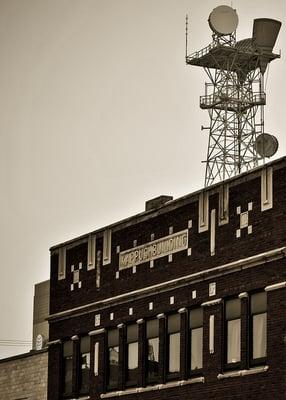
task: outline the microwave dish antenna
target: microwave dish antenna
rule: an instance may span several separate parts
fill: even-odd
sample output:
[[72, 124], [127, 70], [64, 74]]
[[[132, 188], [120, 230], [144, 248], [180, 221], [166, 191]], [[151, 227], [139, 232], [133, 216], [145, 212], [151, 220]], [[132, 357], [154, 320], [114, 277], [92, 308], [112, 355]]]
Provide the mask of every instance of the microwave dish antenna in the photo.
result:
[[277, 138], [273, 135], [271, 135], [267, 133], [262, 133], [257, 137], [254, 145], [258, 154], [262, 157], [270, 158], [271, 157], [277, 152], [279, 144]]
[[211, 13], [208, 20], [211, 29], [216, 35], [222, 36], [229, 35], [236, 31], [238, 24], [238, 16], [235, 9], [225, 5], [222, 5], [215, 8]]

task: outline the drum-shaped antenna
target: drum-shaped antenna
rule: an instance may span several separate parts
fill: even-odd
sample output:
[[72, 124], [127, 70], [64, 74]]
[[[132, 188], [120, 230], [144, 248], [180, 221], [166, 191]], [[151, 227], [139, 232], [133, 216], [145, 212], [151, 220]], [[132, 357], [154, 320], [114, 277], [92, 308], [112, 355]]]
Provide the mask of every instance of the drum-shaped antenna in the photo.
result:
[[258, 135], [254, 145], [257, 152], [260, 156], [269, 158], [270, 157], [271, 157], [277, 152], [278, 148], [278, 141], [276, 137], [272, 135], [265, 133]]
[[275, 44], [281, 26], [281, 22], [273, 19], [264, 18], [254, 19], [253, 30], [253, 39], [256, 45], [263, 50], [267, 52], [271, 52]]
[[215, 8], [211, 13], [208, 20], [211, 30], [218, 35], [222, 36], [231, 34], [235, 31], [238, 25], [238, 16], [235, 9], [225, 5], [222, 5]]

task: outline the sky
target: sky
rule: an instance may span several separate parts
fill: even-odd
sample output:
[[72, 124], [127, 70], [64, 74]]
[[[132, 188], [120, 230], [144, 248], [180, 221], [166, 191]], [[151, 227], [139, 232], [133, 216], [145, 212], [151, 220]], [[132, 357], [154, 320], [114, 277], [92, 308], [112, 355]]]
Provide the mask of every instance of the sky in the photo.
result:
[[[206, 77], [202, 68], [185, 66], [185, 14], [189, 13], [189, 53], [199, 50], [212, 41], [207, 19], [212, 9], [221, 4], [233, 5], [239, 16], [237, 40], [251, 37], [253, 18], [267, 17], [280, 20], [283, 24], [275, 48], [277, 53], [281, 48], [282, 58], [271, 63], [266, 88], [265, 131], [276, 135], [280, 143], [275, 159], [286, 154], [284, 95], [286, 91], [284, 50], [286, 46], [286, 2], [279, 0], [196, 1], [190, 0], [0, 0], [0, 236], [1, 271], [0, 290], [0, 340], [32, 340], [32, 316], [34, 284], [49, 278], [49, 247], [145, 210], [145, 201], [162, 194], [178, 197], [204, 187], [204, 165], [200, 162], [206, 158], [208, 131], [201, 132], [201, 125], [208, 126], [208, 113], [199, 108], [199, 96], [203, 94]], [[0, 346], [0, 358], [28, 351], [30, 347]]]

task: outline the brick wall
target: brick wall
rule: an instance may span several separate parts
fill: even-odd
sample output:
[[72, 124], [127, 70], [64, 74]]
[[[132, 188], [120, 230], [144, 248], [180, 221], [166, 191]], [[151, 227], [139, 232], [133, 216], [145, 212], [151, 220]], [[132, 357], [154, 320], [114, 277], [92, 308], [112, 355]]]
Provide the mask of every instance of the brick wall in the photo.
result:
[[47, 400], [47, 385], [48, 363], [48, 354], [46, 350], [33, 353], [29, 353], [2, 360], [0, 360], [0, 400], [16, 400], [20, 399], [39, 400]]
[[[188, 382], [190, 378], [183, 361], [177, 383], [165, 385], [166, 377], [164, 364], [160, 366], [160, 388], [120, 395], [130, 400], [171, 399], [177, 400], [198, 399], [274, 399], [281, 400], [286, 398], [286, 350], [285, 287], [267, 293], [268, 304], [267, 309], [267, 359], [260, 370], [250, 371], [249, 356], [249, 299], [243, 298], [241, 302], [243, 313], [241, 319], [242, 332], [241, 343], [241, 363], [239, 371], [249, 371], [242, 376], [226, 377], [224, 339], [224, 301], [243, 292], [264, 291], [265, 287], [286, 281], [285, 257], [286, 231], [286, 186], [285, 182], [286, 158], [273, 162], [273, 206], [263, 212], [261, 208], [261, 168], [229, 181], [228, 222], [222, 225], [218, 222], [220, 189], [219, 185], [209, 188], [209, 218], [212, 210], [216, 210], [215, 231], [215, 253], [211, 253], [211, 228], [199, 233], [199, 193], [193, 194], [155, 210], [148, 212], [112, 226], [111, 262], [106, 265], [100, 264], [100, 288], [96, 284], [96, 269], [87, 270], [88, 236], [76, 239], [66, 245], [66, 263], [65, 278], [58, 281], [58, 245], [51, 252], [51, 293], [50, 340], [55, 342], [49, 349], [49, 400], [61, 399], [61, 365], [62, 343], [75, 335], [84, 336], [91, 332], [91, 355], [90, 400], [100, 399], [105, 390], [106, 354], [105, 347], [108, 329], [116, 328], [118, 324], [125, 324], [120, 334], [124, 336], [125, 326], [143, 318], [139, 337], [143, 338], [145, 321], [162, 313], [167, 315], [180, 309], [202, 306], [204, 310], [204, 323], [203, 370], [199, 381]], [[153, 234], [155, 240], [170, 235], [170, 226], [174, 233], [188, 229], [188, 246], [192, 251], [185, 250], [155, 260], [152, 266], [147, 262], [128, 269], [119, 270], [119, 252], [151, 242]], [[99, 376], [93, 376], [93, 347], [95, 342], [100, 343], [99, 360]], [[209, 316], [214, 316], [214, 343], [215, 351], [212, 355], [209, 350]], [[72, 286], [73, 268], [81, 263], [80, 274], [81, 286]], [[103, 253], [104, 229], [96, 232], [96, 249]], [[164, 318], [160, 322], [160, 353], [164, 351]], [[242, 227], [240, 213], [247, 212], [248, 225], [252, 228]], [[216, 293], [212, 297], [208, 290], [211, 283], [216, 283]], [[139, 353], [140, 371], [144, 372], [144, 357]], [[145, 387], [143, 376], [138, 379], [138, 387]], [[124, 390], [124, 370], [120, 378], [120, 387]], [[214, 299], [219, 301], [211, 306], [203, 304]], [[185, 357], [183, 344], [181, 350], [181, 361]], [[181, 330], [182, 344], [187, 338]], [[96, 316], [100, 316], [100, 322], [95, 324]], [[100, 334], [94, 334], [94, 330], [100, 330]], [[124, 365], [124, 358], [119, 361]], [[154, 307], [149, 307], [151, 301]]]

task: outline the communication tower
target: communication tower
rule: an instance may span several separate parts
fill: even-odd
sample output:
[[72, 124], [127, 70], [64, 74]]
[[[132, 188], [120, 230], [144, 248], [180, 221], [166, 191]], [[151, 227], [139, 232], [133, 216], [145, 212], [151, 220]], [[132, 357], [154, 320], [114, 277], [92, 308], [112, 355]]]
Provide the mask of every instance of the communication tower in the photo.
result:
[[236, 31], [238, 24], [238, 16], [235, 9], [225, 5], [214, 8], [208, 20], [212, 33], [213, 42], [201, 50], [189, 55], [187, 50], [188, 28], [188, 20], [186, 20], [186, 64], [203, 67], [209, 79], [205, 84], [205, 93], [200, 98], [200, 107], [208, 111], [210, 119], [210, 125], [206, 128], [209, 132], [209, 136], [205, 178], [205, 186], [209, 186], [216, 181], [220, 181], [253, 168], [264, 162], [265, 158], [273, 156], [278, 148], [278, 141], [273, 135], [264, 133], [264, 107], [266, 103], [266, 97], [264, 85], [264, 75], [269, 62], [281, 56], [272, 52], [282, 23], [273, 19], [263, 18], [254, 20], [252, 38], [236, 41]]

